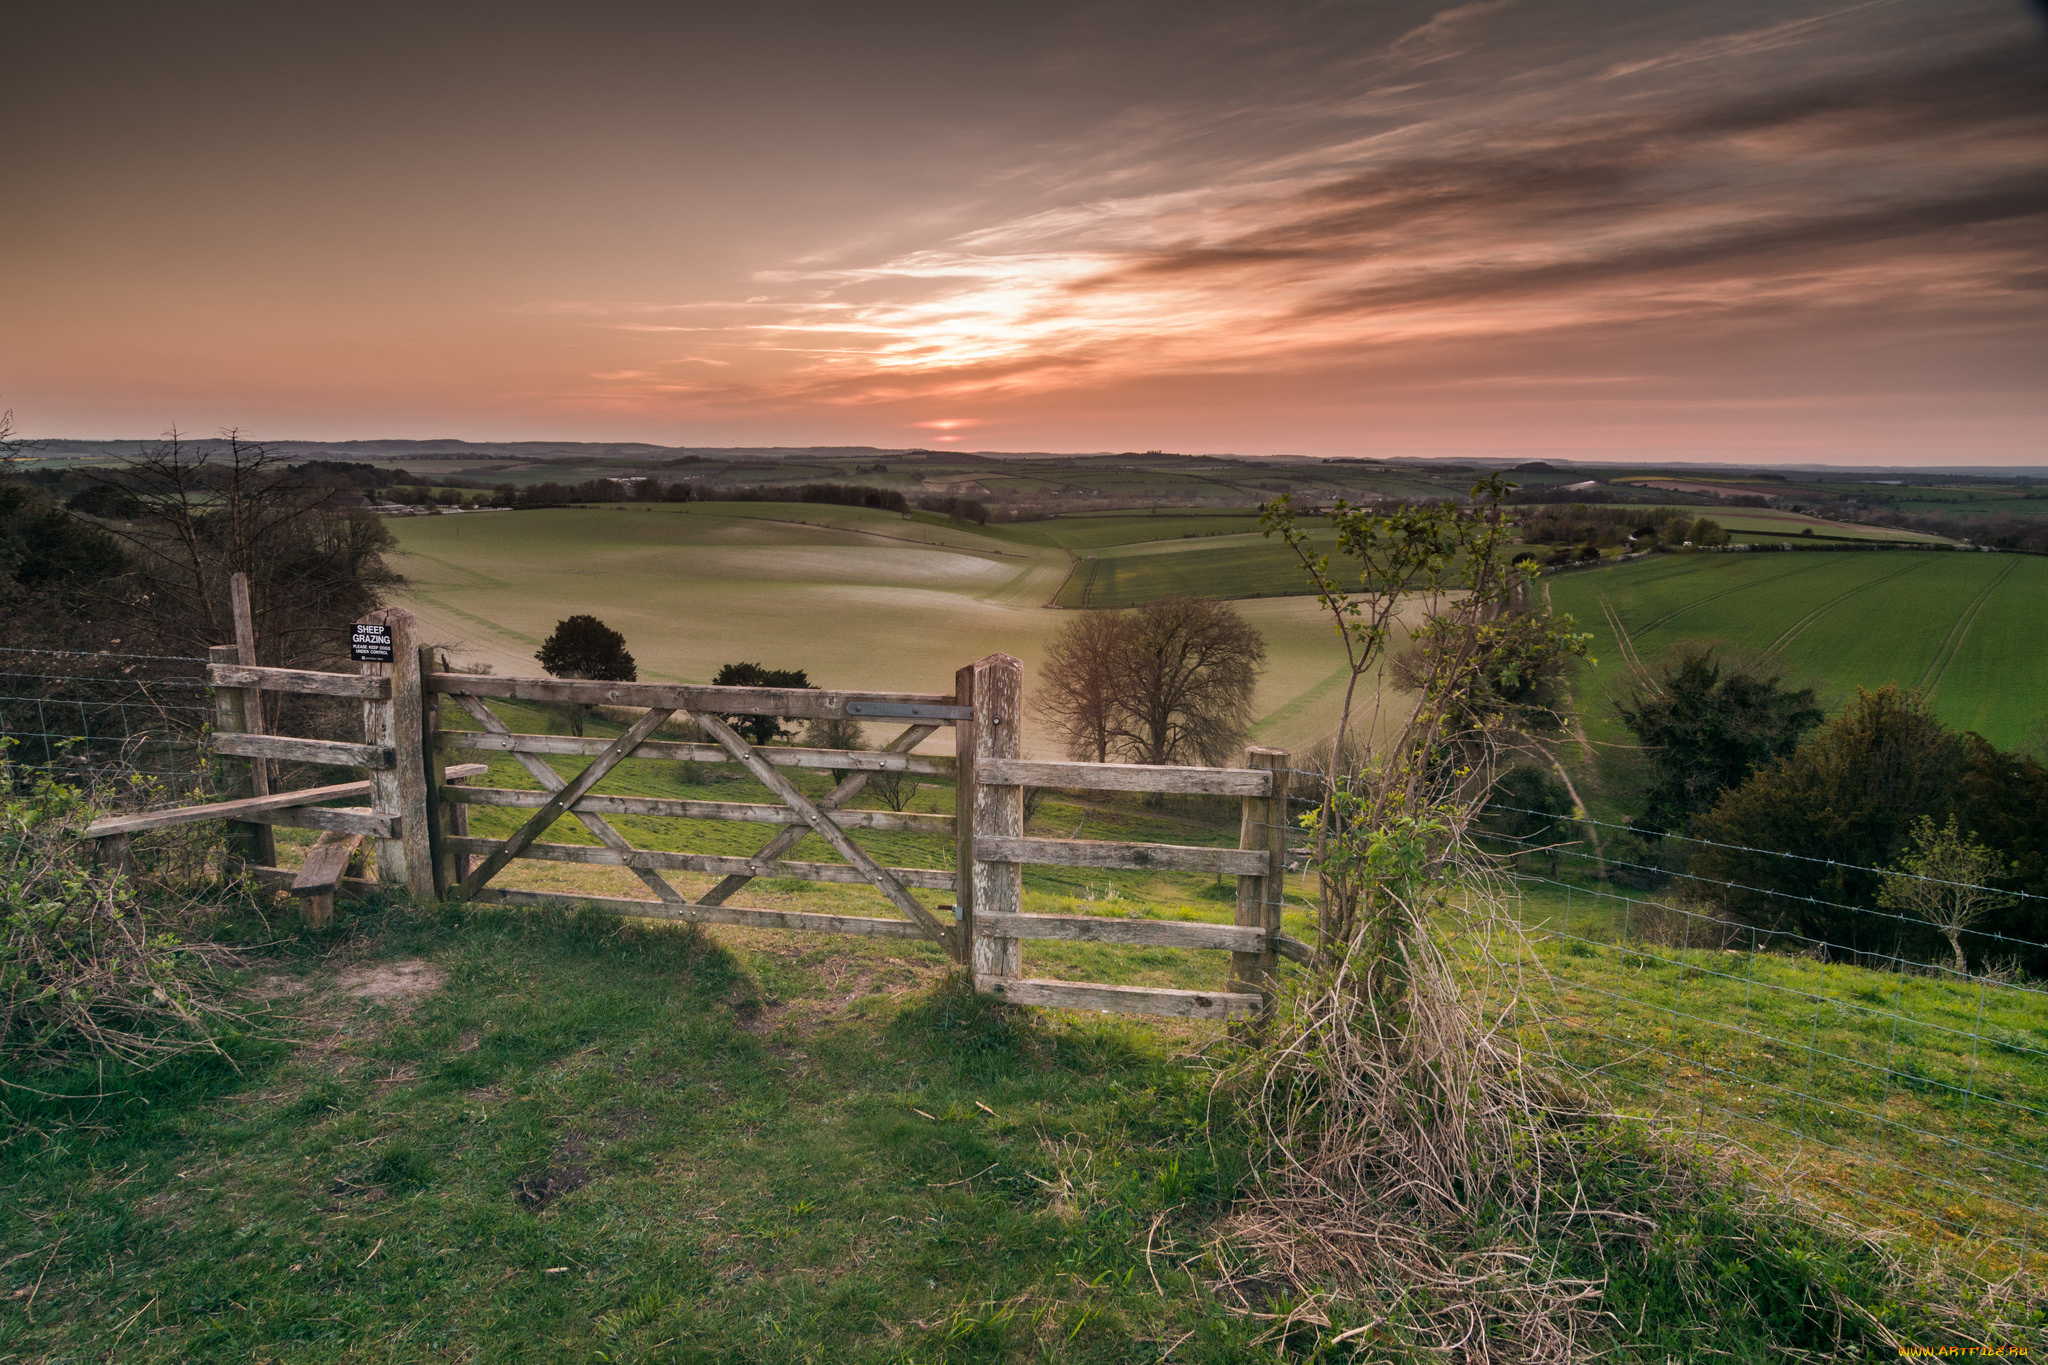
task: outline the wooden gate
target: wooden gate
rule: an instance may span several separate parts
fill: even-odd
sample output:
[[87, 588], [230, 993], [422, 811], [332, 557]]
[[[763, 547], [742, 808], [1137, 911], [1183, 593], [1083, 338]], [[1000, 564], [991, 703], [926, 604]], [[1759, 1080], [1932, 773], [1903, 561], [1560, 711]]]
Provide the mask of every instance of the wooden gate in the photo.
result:
[[[248, 761], [247, 795], [222, 803], [104, 819], [86, 832], [117, 853], [135, 832], [217, 818], [244, 822], [246, 859], [254, 876], [308, 898], [310, 920], [323, 923], [337, 889], [399, 887], [421, 898], [482, 899], [516, 905], [595, 905], [624, 915], [934, 941], [969, 971], [977, 988], [1017, 1003], [1193, 1017], [1234, 1017], [1258, 1012], [1269, 998], [1279, 957], [1305, 958], [1306, 947], [1280, 933], [1288, 834], [1286, 754], [1253, 748], [1243, 768], [1223, 769], [1032, 761], [1021, 758], [1022, 664], [996, 654], [958, 671], [952, 694], [720, 687], [490, 676], [452, 672], [417, 645], [411, 614], [392, 608], [377, 615], [390, 630], [394, 657], [350, 675], [255, 667], [248, 642], [217, 648], [209, 673], [219, 702], [214, 751]], [[1243, 804], [1238, 848], [1031, 838], [1023, 830], [1024, 790], [1031, 787], [1239, 796]], [[1023, 913], [1023, 868], [1029, 864], [1205, 872], [1237, 878], [1234, 924]], [[1033, 938], [1229, 951], [1230, 990], [1171, 990], [1033, 978], [1024, 975], [1022, 943]], [[601, 794], [594, 789], [626, 759], [740, 764], [777, 802], [732, 802]], [[754, 822], [778, 827], [760, 850], [745, 857], [636, 847], [607, 816]], [[871, 885], [902, 917], [840, 915], [737, 907], [727, 901], [758, 876]], [[262, 689], [361, 699], [365, 740], [344, 742], [263, 734], [255, 698]], [[902, 731], [876, 751], [750, 744], [727, 717], [902, 722]], [[493, 880], [517, 859], [623, 867], [649, 889], [653, 899], [563, 894], [497, 887]], [[616, 738], [517, 732], [490, 707], [492, 701], [626, 708], [639, 713]], [[955, 790], [954, 815], [858, 810], [849, 805], [879, 772], [951, 777]], [[954, 868], [886, 867], [851, 837], [858, 830], [952, 836]], [[357, 781], [270, 794], [263, 767], [274, 760], [353, 766], [365, 774]], [[446, 763], [451, 751], [508, 753], [539, 783], [539, 790], [471, 785], [488, 767]], [[276, 869], [266, 835], [274, 823], [325, 830], [301, 870]], [[532, 811], [508, 838], [477, 838], [468, 827], [474, 806]], [[349, 854], [361, 838], [375, 840], [376, 881], [345, 883]], [[832, 790], [814, 800], [786, 774], [809, 767], [843, 774]], [[844, 862], [798, 862], [786, 857], [809, 833], [821, 837]], [[541, 837], [566, 815], [583, 825], [597, 844], [546, 842]], [[662, 874], [678, 870], [721, 877], [693, 901]], [[913, 752], [944, 725], [956, 728], [954, 757]], [[450, 698], [479, 728], [444, 727], [441, 698]], [[686, 722], [709, 739], [660, 737], [670, 722]], [[588, 758], [576, 775], [564, 778], [548, 759]], [[937, 913], [911, 893], [953, 892]], [[368, 797], [368, 806], [331, 805]]]

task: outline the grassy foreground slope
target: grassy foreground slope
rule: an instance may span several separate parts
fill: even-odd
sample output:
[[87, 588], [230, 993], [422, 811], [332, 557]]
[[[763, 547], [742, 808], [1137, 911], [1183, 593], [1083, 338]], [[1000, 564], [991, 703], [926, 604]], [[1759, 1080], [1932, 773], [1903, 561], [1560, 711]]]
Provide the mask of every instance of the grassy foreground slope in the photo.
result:
[[1558, 575], [1545, 581], [1552, 604], [1592, 633], [1596, 664], [1580, 671], [1579, 697], [1588, 730], [1595, 739], [1621, 739], [1609, 700], [1639, 670], [1680, 640], [1722, 641], [1781, 661], [1793, 677], [1816, 679], [1828, 699], [1889, 682], [1931, 691], [1936, 712], [1949, 726], [1976, 731], [2001, 748], [2020, 745], [2048, 707], [2048, 558], [1961, 552], [1870, 552], [1673, 555]]
[[[803, 667], [821, 687], [950, 692], [956, 668], [995, 651], [1017, 655], [1033, 679], [1048, 639], [1066, 617], [1046, 609], [1078, 566], [1062, 541], [1136, 549], [1174, 547], [1170, 590], [1228, 596], [1236, 594], [1209, 547], [1236, 542], [1249, 516], [1117, 514], [983, 528], [950, 524], [942, 518], [812, 504], [714, 503], [638, 505], [396, 519], [389, 523], [402, 549], [395, 562], [411, 583], [407, 604], [424, 620], [425, 638], [509, 674], [535, 674], [534, 652], [557, 621], [574, 613], [593, 613], [624, 633], [646, 680], [708, 682], [722, 662], [745, 659], [777, 667]], [[1255, 700], [1255, 741], [1297, 748], [1321, 737], [1334, 721], [1343, 656], [1331, 628], [1308, 597], [1245, 601], [1240, 607], [1266, 637], [1270, 661]], [[1027, 729], [1027, 746], [1049, 753], [1050, 745]]]

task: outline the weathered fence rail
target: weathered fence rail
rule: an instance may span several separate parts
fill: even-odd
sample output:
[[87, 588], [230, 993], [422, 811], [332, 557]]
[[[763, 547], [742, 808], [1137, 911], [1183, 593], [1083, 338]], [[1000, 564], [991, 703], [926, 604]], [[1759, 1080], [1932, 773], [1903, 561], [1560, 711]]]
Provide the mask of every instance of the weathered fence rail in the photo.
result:
[[[245, 763], [245, 794], [215, 803], [99, 820], [87, 833], [117, 853], [136, 832], [219, 819], [243, 826], [245, 861], [258, 880], [304, 898], [309, 922], [324, 923], [336, 897], [395, 887], [424, 898], [481, 899], [512, 905], [592, 904], [621, 914], [690, 922], [933, 941], [969, 970], [977, 988], [1019, 1003], [1191, 1017], [1238, 1018], [1264, 1008], [1279, 959], [1307, 951], [1281, 933], [1288, 767], [1284, 753], [1253, 748], [1243, 769], [1033, 761], [1021, 758], [1022, 665], [998, 654], [959, 670], [952, 694], [728, 687], [501, 677], [453, 672], [418, 646], [411, 614], [390, 608], [374, 618], [389, 631], [392, 659], [349, 674], [256, 666], [253, 638], [215, 648], [207, 677], [217, 700], [212, 752]], [[1025, 788], [1238, 796], [1244, 809], [1238, 848], [1032, 837], [1022, 827]], [[1195, 872], [1237, 878], [1234, 924], [1024, 913], [1022, 887], [1026, 865]], [[1023, 943], [1051, 940], [1229, 952], [1229, 990], [1188, 991], [1026, 977]], [[774, 799], [728, 802], [595, 791], [626, 760], [738, 764]], [[761, 876], [874, 887], [896, 916], [823, 914], [728, 905], [728, 899]], [[876, 750], [750, 744], [726, 719], [737, 716], [903, 722], [902, 732]], [[747, 855], [636, 846], [608, 817], [775, 826], [765, 845]], [[493, 884], [519, 860], [621, 867], [642, 882], [653, 899], [544, 892]], [[267, 692], [361, 701], [361, 741], [268, 734], [260, 698]], [[637, 709], [623, 734], [613, 737], [518, 733], [491, 706], [505, 701]], [[881, 773], [950, 777], [956, 793], [953, 815], [851, 808], [850, 804]], [[855, 833], [919, 834], [951, 841], [953, 867], [886, 866], [852, 838]], [[270, 765], [278, 761], [355, 768], [361, 779], [280, 792], [268, 790]], [[470, 785], [489, 765], [448, 761], [465, 754], [508, 754], [538, 785], [534, 788]], [[279, 825], [323, 831], [299, 870], [277, 868], [269, 830]], [[470, 830], [471, 810], [496, 808], [524, 816], [510, 835], [486, 838]], [[818, 798], [791, 781], [790, 770], [832, 770], [840, 780]], [[793, 860], [786, 855], [814, 834], [842, 861]], [[946, 725], [955, 728], [954, 756], [913, 752]], [[719, 882], [692, 898], [663, 873], [714, 875]], [[566, 818], [598, 841], [568, 844], [542, 837]], [[369, 840], [375, 877], [349, 877], [351, 858]], [[705, 738], [655, 738], [671, 722], [692, 727]], [[951, 905], [926, 906], [912, 892], [952, 892]], [[476, 725], [462, 730], [444, 723], [444, 702]], [[556, 771], [561, 759], [588, 760], [572, 776]]]

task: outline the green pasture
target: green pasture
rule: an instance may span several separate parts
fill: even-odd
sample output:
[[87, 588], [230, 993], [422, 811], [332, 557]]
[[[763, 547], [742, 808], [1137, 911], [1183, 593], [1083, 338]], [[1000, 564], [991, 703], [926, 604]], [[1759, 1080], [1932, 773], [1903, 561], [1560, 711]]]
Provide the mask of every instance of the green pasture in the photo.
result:
[[[1012, 653], [1027, 665], [1027, 685], [1063, 615], [1046, 609], [1086, 565], [1051, 540], [1068, 534], [1160, 561], [1153, 577], [1180, 592], [1229, 595], [1231, 582], [1220, 576], [1246, 542], [1201, 532], [1246, 524], [1242, 516], [1124, 514], [983, 527], [959, 526], [940, 517], [811, 504], [713, 503], [608, 506], [390, 520], [409, 605], [422, 619], [425, 638], [502, 674], [534, 674], [534, 652], [559, 619], [592, 613], [624, 633], [645, 680], [708, 682], [722, 663], [738, 660], [805, 669], [820, 687], [950, 693], [956, 668], [995, 651]], [[1275, 597], [1239, 604], [1266, 639], [1270, 659], [1254, 701], [1256, 742], [1303, 748], [1327, 735], [1339, 704], [1343, 656], [1338, 640], [1312, 599]], [[1032, 752], [1051, 753], [1050, 743], [1026, 729]], [[1273, 552], [1259, 539], [1253, 553]]]
[[1608, 698], [1680, 640], [1719, 641], [1775, 659], [1795, 678], [1816, 681], [1827, 701], [1836, 705], [1856, 688], [1894, 683], [1928, 691], [1943, 722], [2009, 748], [2023, 743], [2048, 707], [2048, 558], [1968, 552], [1796, 552], [1670, 555], [1614, 566], [1558, 574], [1544, 580], [1551, 604], [1592, 634], [1595, 663], [1580, 666], [1577, 691], [1585, 726], [1595, 740], [1624, 739]]

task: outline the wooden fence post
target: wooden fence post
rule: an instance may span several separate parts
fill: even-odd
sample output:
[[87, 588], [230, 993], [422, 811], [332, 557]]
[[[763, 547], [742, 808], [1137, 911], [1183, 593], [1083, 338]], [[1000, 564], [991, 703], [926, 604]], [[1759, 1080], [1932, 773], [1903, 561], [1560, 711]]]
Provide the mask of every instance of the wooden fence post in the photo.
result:
[[[955, 938], [952, 948], [953, 961], [969, 970], [971, 980], [974, 933], [973, 894], [973, 838], [976, 783], [973, 758], [978, 727], [972, 718], [956, 720], [954, 728], [955, 769], [955, 829], [956, 841]], [[975, 665], [969, 664], [956, 671], [955, 705], [970, 708], [974, 705]]]
[[[434, 896], [439, 897], [462, 879], [455, 874], [453, 853], [445, 846], [450, 826], [449, 811], [454, 804], [443, 800], [443, 788], [447, 782], [444, 757], [438, 744], [439, 722], [439, 696], [421, 691], [421, 756]], [[438, 670], [433, 647], [421, 645], [418, 649], [418, 667], [421, 675], [446, 669], [444, 660]]]
[[1246, 766], [1270, 773], [1270, 794], [1264, 797], [1247, 796], [1242, 801], [1240, 848], [1266, 850], [1269, 864], [1263, 876], [1238, 876], [1234, 923], [1239, 926], [1260, 928], [1269, 936], [1268, 946], [1261, 952], [1232, 952], [1231, 963], [1232, 989], [1260, 993], [1271, 1008], [1278, 955], [1269, 937], [1280, 932], [1284, 897], [1288, 820], [1289, 755], [1281, 750], [1257, 747], [1247, 750]]
[[[1021, 757], [1022, 664], [1013, 655], [993, 654], [972, 665], [972, 762], [959, 765], [972, 803], [971, 819], [961, 823], [971, 842], [986, 837], [1017, 837], [1023, 834], [1023, 803], [1021, 786], [982, 784], [976, 771], [983, 760]], [[969, 857], [961, 866], [961, 888], [972, 887], [962, 934], [969, 946], [971, 979], [978, 989], [987, 981], [1021, 976], [1020, 939], [985, 937], [976, 932], [975, 916], [1021, 914], [1022, 865], [1013, 861], [984, 861], [970, 842]]]
[[390, 678], [390, 698], [364, 702], [364, 741], [370, 746], [387, 746], [394, 755], [394, 766], [369, 773], [372, 809], [399, 818], [398, 837], [377, 841], [378, 878], [386, 887], [401, 887], [423, 900], [436, 894], [425, 773], [420, 653], [412, 613], [401, 608], [387, 608], [371, 614], [368, 621], [385, 623], [391, 630], [392, 663], [362, 663], [363, 673]]
[[[275, 866], [274, 839], [270, 825], [235, 821], [231, 827], [234, 832], [233, 842], [239, 849], [238, 855], [246, 865]], [[245, 733], [245, 690], [216, 686], [213, 690], [215, 711], [214, 728], [216, 733]], [[253, 760], [247, 760], [252, 771], [248, 777], [224, 784], [229, 789], [222, 794], [230, 798], [256, 795]], [[238, 646], [231, 644], [209, 647], [209, 662], [218, 665], [234, 665], [240, 662]], [[240, 763], [246, 760], [216, 759], [225, 763]]]

